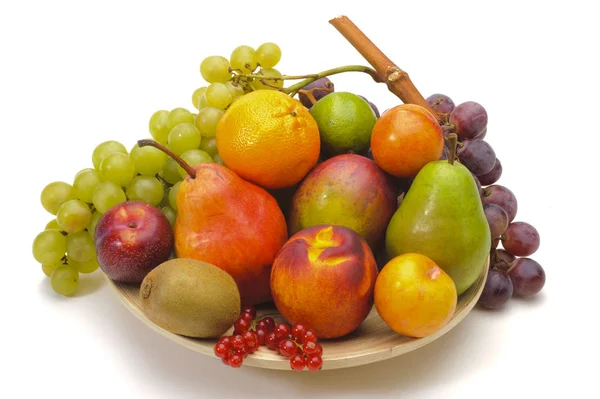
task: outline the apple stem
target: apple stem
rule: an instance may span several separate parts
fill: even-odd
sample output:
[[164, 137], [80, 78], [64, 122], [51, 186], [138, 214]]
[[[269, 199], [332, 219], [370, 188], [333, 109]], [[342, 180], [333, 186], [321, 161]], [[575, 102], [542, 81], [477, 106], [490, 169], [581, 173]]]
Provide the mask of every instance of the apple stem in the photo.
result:
[[455, 159], [458, 140], [456, 133], [452, 133], [448, 134], [447, 139], [450, 143], [449, 150], [448, 163], [452, 165], [453, 165]]
[[144, 139], [137, 142], [139, 147], [150, 146], [154, 147], [164, 152], [176, 161], [186, 172], [191, 178], [196, 178], [196, 170], [185, 161], [179, 156], [173, 152], [167, 147], [153, 140]]

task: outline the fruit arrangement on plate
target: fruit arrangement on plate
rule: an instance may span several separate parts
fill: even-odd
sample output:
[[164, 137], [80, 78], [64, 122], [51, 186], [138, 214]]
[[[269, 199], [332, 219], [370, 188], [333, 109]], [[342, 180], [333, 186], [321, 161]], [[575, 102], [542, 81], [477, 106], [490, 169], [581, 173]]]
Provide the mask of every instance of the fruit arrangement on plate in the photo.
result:
[[[484, 106], [470, 100], [457, 105], [445, 94], [422, 97], [403, 70], [397, 67], [345, 16], [329, 21], [374, 67], [355, 65], [339, 67], [316, 74], [287, 76], [275, 69], [282, 53], [275, 43], [236, 47], [228, 57], [210, 56], [201, 61], [200, 72], [207, 85], [192, 92], [193, 112], [184, 107], [157, 111], [149, 118], [150, 139], [141, 139], [129, 150], [116, 139], [99, 144], [92, 153], [92, 167], [79, 171], [72, 182], [51, 182], [41, 192], [41, 204], [55, 218], [34, 238], [32, 251], [55, 292], [67, 296], [77, 293], [80, 275], [100, 270], [130, 310], [156, 330], [189, 347], [221, 359], [227, 366], [253, 365], [309, 371], [367, 363], [418, 348], [445, 333], [464, 318], [476, 303], [485, 308], [501, 309], [511, 297], [536, 295], [545, 284], [545, 271], [531, 256], [541, 242], [536, 228], [516, 219], [518, 201], [509, 189], [497, 183], [503, 168], [492, 147], [485, 140], [488, 116]], [[364, 72], [398, 96], [403, 103], [382, 112], [364, 96], [334, 88], [332, 74]]]

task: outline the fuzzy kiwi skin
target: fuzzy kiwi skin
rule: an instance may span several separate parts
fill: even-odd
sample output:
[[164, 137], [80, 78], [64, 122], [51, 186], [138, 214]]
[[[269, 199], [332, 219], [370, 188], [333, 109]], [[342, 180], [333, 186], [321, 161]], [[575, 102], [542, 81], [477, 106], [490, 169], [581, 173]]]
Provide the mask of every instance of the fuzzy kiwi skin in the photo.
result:
[[214, 265], [193, 259], [177, 258], [166, 261], [155, 268], [146, 275], [141, 284], [140, 295], [142, 310], [150, 320], [167, 331], [184, 336], [196, 338], [217, 338], [226, 332], [240, 315], [241, 301], [238, 288], [233, 278], [228, 273]]

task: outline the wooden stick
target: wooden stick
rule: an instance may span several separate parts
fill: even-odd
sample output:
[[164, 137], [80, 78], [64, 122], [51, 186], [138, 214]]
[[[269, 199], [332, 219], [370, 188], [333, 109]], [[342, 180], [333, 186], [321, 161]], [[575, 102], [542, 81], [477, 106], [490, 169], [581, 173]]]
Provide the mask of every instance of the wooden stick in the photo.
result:
[[381, 81], [386, 83], [390, 91], [401, 99], [403, 103], [409, 103], [418, 105], [424, 107], [432, 113], [441, 124], [443, 117], [435, 112], [429, 105], [421, 94], [414, 85], [406, 72], [399, 68], [346, 16], [339, 16], [329, 21], [375, 69], [380, 77]]

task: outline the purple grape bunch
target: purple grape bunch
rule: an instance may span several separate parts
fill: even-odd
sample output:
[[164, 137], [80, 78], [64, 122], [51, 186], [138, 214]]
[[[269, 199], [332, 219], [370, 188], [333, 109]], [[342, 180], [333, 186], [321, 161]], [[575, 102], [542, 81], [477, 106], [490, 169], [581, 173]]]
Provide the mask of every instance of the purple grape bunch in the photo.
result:
[[[492, 239], [490, 257], [490, 268], [486, 282], [478, 303], [482, 307], [488, 309], [502, 309], [511, 297], [527, 297], [535, 295], [541, 291], [544, 286], [546, 278], [545, 272], [541, 265], [530, 257], [537, 251], [540, 245], [540, 236], [535, 227], [526, 222], [515, 220], [518, 208], [518, 202], [513, 192], [508, 188], [497, 183], [502, 175], [502, 165], [491, 145], [483, 139], [487, 136], [488, 113], [482, 105], [473, 101], [464, 102], [457, 105], [447, 95], [436, 93], [426, 99], [431, 108], [442, 116], [442, 127], [446, 135], [453, 131], [458, 137], [457, 159], [470, 170], [480, 191], [484, 212], [489, 226]], [[447, 159], [447, 150], [440, 159]]]

